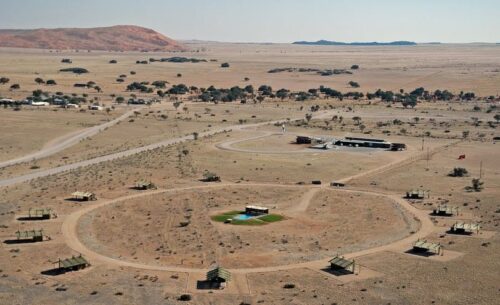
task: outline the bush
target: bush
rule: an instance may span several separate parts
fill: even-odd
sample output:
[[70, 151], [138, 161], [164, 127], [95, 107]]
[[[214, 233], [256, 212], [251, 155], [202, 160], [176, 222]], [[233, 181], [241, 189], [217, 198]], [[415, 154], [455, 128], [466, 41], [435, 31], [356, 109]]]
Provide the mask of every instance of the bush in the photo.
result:
[[448, 176], [453, 177], [463, 177], [468, 175], [468, 171], [464, 168], [459, 167], [455, 167], [448, 175]]
[[109, 63], [112, 64], [117, 64], [117, 60], [110, 60]]
[[65, 68], [58, 71], [63, 72], [71, 72], [76, 74], [80, 74], [89, 73], [89, 71], [87, 69], [83, 68]]
[[472, 180], [472, 187], [470, 188], [476, 192], [480, 192], [483, 188], [484, 181], [483, 183], [480, 179], [475, 178], [473, 179]]
[[295, 288], [295, 284], [289, 283], [286, 284], [282, 287], [285, 289], [291, 289]]
[[350, 80], [349, 85], [354, 88], [358, 88], [360, 87], [359, 83], [352, 81], [351, 82]]
[[154, 81], [152, 84], [154, 87], [159, 88], [166, 88], [167, 81]]
[[178, 84], [180, 85], [175, 85], [171, 88], [168, 91], [169, 94], [177, 94], [175, 95], [181, 94], [185, 94], [189, 92], [189, 88], [186, 85], [182, 84]]
[[355, 70], [359, 69], [359, 65], [352, 65], [351, 68], [351, 70]]
[[0, 84], [7, 84], [10, 80], [10, 79], [5, 77], [1, 77], [0, 80]]
[[230, 66], [230, 64], [226, 62], [221, 64], [221, 68], [229, 68]]
[[46, 85], [57, 85], [56, 81], [51, 79], [46, 81]]
[[188, 294], [183, 294], [179, 296], [178, 299], [180, 301], [190, 301], [192, 300], [192, 296]]
[[11, 91], [12, 90], [16, 90], [20, 89], [20, 85], [18, 84], [14, 84], [10, 86]]

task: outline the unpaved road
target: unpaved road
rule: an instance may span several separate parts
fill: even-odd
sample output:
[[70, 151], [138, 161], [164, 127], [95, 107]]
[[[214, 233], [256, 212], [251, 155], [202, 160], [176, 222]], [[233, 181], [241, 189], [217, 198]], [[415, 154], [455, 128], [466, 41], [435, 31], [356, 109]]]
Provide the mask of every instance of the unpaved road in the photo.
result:
[[140, 110], [142, 108], [135, 108], [127, 112], [115, 119], [105, 123], [82, 130], [79, 130], [50, 141], [42, 149], [30, 154], [17, 158], [1, 162], [0, 163], [0, 168], [6, 167], [47, 157], [57, 153], [78, 143], [85, 138], [91, 137], [108, 128], [126, 119], [136, 111]]
[[[299, 204], [291, 209], [291, 213], [299, 213], [307, 210], [315, 194], [321, 189], [328, 188], [328, 185], [317, 186], [303, 185], [290, 185], [267, 183], [237, 183], [221, 183], [201, 186], [186, 187], [164, 190], [158, 190], [131, 195], [91, 205], [67, 216], [62, 225], [62, 231], [65, 241], [69, 247], [85, 256], [89, 259], [98, 261], [102, 263], [125, 267], [130, 267], [147, 270], [193, 273], [200, 273], [207, 272], [207, 269], [172, 266], [158, 266], [132, 262], [109, 257], [96, 252], [86, 247], [78, 238], [77, 229], [79, 219], [84, 215], [98, 208], [111, 204], [131, 199], [156, 194], [205, 188], [214, 188], [228, 186], [263, 186], [304, 188], [308, 190], [303, 196]], [[379, 196], [383, 196], [390, 199], [420, 222], [420, 227], [418, 231], [400, 240], [384, 245], [344, 255], [348, 258], [352, 258], [384, 251], [405, 249], [417, 240], [423, 238], [433, 232], [435, 227], [430, 218], [427, 211], [415, 208], [399, 195], [388, 194], [371, 191], [361, 190], [337, 189], [338, 191]], [[285, 265], [251, 268], [229, 269], [236, 274], [245, 274], [259, 272], [269, 272], [287, 270], [299, 268], [315, 268], [327, 266], [329, 258], [319, 260]], [[341, 179], [340, 181], [347, 181], [391, 169], [395, 166], [405, 165], [419, 159], [420, 153], [404, 159], [393, 162], [365, 172]], [[451, 144], [434, 149], [438, 151]], [[244, 140], [255, 139], [251, 137]]]
[[[0, 187], [10, 186], [15, 184], [29, 181], [33, 179], [44, 177], [72, 170], [91, 165], [97, 164], [103, 162], [110, 161], [162, 147], [181, 143], [189, 140], [193, 140], [193, 135], [188, 135], [186, 136], [178, 137], [151, 144], [146, 146], [138, 147], [127, 150], [82, 161], [57, 167], [36, 171], [23, 175], [0, 180]], [[209, 136], [230, 130], [241, 130], [247, 128], [253, 128], [265, 125], [278, 123], [287, 121], [284, 119], [280, 120], [277, 120], [245, 125], [235, 125], [227, 127], [214, 129], [205, 132], [199, 133], [199, 138]], [[315, 115], [314, 118], [323, 118], [331, 115], [332, 110], [321, 112]], [[303, 119], [301, 118], [295, 118], [289, 121], [295, 121]], [[33, 157], [27, 156], [28, 159]]]
[[[86, 247], [78, 238], [77, 227], [80, 218], [91, 211], [107, 205], [135, 198], [156, 194], [204, 188], [214, 188], [226, 186], [240, 186], [244, 185], [256, 186], [291, 187], [303, 188], [308, 190], [303, 196], [299, 204], [293, 208], [291, 212], [300, 212], [306, 210], [317, 191], [328, 186], [292, 185], [265, 183], [245, 184], [237, 183], [221, 183], [186, 187], [164, 190], [158, 190], [130, 195], [112, 200], [95, 203], [87, 206], [65, 217], [61, 229], [66, 244], [72, 249], [86, 256], [89, 260], [111, 265], [149, 270], [194, 273], [204, 273], [207, 269], [172, 266], [159, 266], [137, 263], [105, 256]], [[379, 196], [384, 196], [390, 199], [420, 222], [420, 227], [418, 231], [398, 241], [345, 255], [348, 259], [389, 250], [400, 250], [409, 246], [418, 239], [423, 238], [434, 231], [434, 226], [426, 211], [419, 210], [397, 195], [385, 194], [372, 191], [360, 190], [338, 189], [338, 191], [345, 192], [360, 193]], [[0, 180], [0, 186], [6, 186], [90, 165], [117, 159], [160, 147], [174, 144], [193, 139], [191, 135], [171, 139], [141, 147], [63, 166], [36, 172], [22, 176]], [[293, 264], [263, 267], [231, 269], [230, 271], [236, 274], [245, 274], [259, 272], [269, 272], [302, 268], [316, 268], [327, 266], [328, 258], [319, 260]], [[413, 155], [408, 158], [396, 161], [371, 170], [341, 179], [340, 181], [347, 181], [376, 173], [380, 173], [396, 166], [402, 166], [419, 159], [418, 155]], [[278, 120], [247, 125], [239, 125], [211, 130], [200, 134], [200, 138], [229, 130], [240, 130], [285, 121]], [[327, 111], [317, 115], [317, 118], [330, 115], [331, 112]]]
[[[62, 226], [62, 233], [65, 241], [68, 246], [75, 251], [79, 252], [92, 262], [97, 261], [101, 263], [124, 267], [129, 267], [146, 270], [194, 273], [203, 273], [208, 271], [208, 269], [173, 266], [162, 266], [137, 263], [110, 257], [104, 255], [96, 252], [86, 247], [79, 239], [77, 231], [79, 220], [82, 216], [96, 209], [112, 204], [136, 198], [157, 194], [199, 189], [216, 188], [231, 186], [265, 186], [295, 188], [301, 188], [308, 189], [300, 203], [292, 212], [297, 211], [303, 211], [307, 209], [315, 193], [326, 186], [321, 187], [298, 185], [270, 184], [268, 183], [221, 183], [201, 186], [194, 186], [163, 190], [158, 190], [130, 195], [119, 198], [90, 205], [67, 216], [64, 220]], [[411, 215], [420, 221], [420, 227], [417, 232], [395, 242], [369, 249], [347, 254], [344, 256], [351, 258], [391, 250], [399, 250], [410, 245], [418, 239], [423, 238], [433, 232], [434, 226], [428, 214], [428, 211], [417, 209], [399, 196], [386, 194], [370, 191], [339, 189], [337, 191], [386, 197], [390, 199], [401, 207]], [[259, 272], [269, 272], [287, 270], [306, 267], [313, 268], [327, 265], [329, 258], [319, 260], [285, 265], [251, 268], [244, 268], [230, 269], [230, 271], [236, 274], [245, 274]]]

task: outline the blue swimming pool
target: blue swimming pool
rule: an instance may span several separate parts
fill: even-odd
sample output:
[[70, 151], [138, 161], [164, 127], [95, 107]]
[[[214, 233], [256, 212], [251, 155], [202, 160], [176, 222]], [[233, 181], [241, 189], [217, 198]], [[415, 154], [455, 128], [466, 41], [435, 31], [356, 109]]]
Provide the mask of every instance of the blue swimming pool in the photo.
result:
[[246, 214], [240, 214], [236, 216], [233, 218], [236, 220], [247, 220], [253, 217], [253, 216]]

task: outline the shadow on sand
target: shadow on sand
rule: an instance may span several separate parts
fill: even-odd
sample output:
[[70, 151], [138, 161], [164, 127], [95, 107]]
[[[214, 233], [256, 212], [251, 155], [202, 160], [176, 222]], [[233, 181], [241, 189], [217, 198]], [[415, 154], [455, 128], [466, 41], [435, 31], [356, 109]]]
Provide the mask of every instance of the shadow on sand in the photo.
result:
[[13, 239], [9, 240], [5, 240], [4, 243], [7, 244], [23, 244], [34, 243], [41, 242], [43, 241], [28, 240], [24, 240]]
[[353, 275], [354, 273], [348, 270], [344, 270], [340, 269], [341, 270], [335, 270], [328, 267], [326, 268], [321, 269], [321, 271], [328, 273], [332, 275], [337, 276]]
[[18, 217], [17, 220], [20, 221], [38, 221], [49, 220], [49, 218], [45, 218], [39, 217], [38, 218], [25, 216], [26, 217]]
[[52, 269], [46, 270], [41, 272], [41, 274], [50, 276], [54, 276], [61, 275], [65, 273], [66, 273], [66, 271], [60, 268], [54, 268]]
[[412, 249], [405, 251], [405, 253], [409, 254], [423, 257], [427, 257], [438, 256], [438, 254], [432, 252], [426, 251], [420, 251]]
[[217, 282], [209, 281], [205, 280], [201, 281], [197, 281], [197, 286], [196, 286], [198, 290], [219, 290], [221, 286], [221, 284]]

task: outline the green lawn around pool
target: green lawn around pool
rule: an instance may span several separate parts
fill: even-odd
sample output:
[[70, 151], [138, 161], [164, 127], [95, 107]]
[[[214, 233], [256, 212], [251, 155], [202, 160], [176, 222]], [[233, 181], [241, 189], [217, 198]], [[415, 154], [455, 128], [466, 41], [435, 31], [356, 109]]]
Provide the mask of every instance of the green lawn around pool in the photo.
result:
[[266, 215], [256, 218], [251, 218], [247, 220], [243, 220], [233, 219], [240, 214], [244, 214], [244, 211], [231, 211], [227, 212], [212, 216], [211, 219], [216, 222], [225, 222], [229, 219], [232, 219], [231, 224], [236, 225], [262, 225], [283, 220], [284, 216], [277, 214], [270, 214]]

